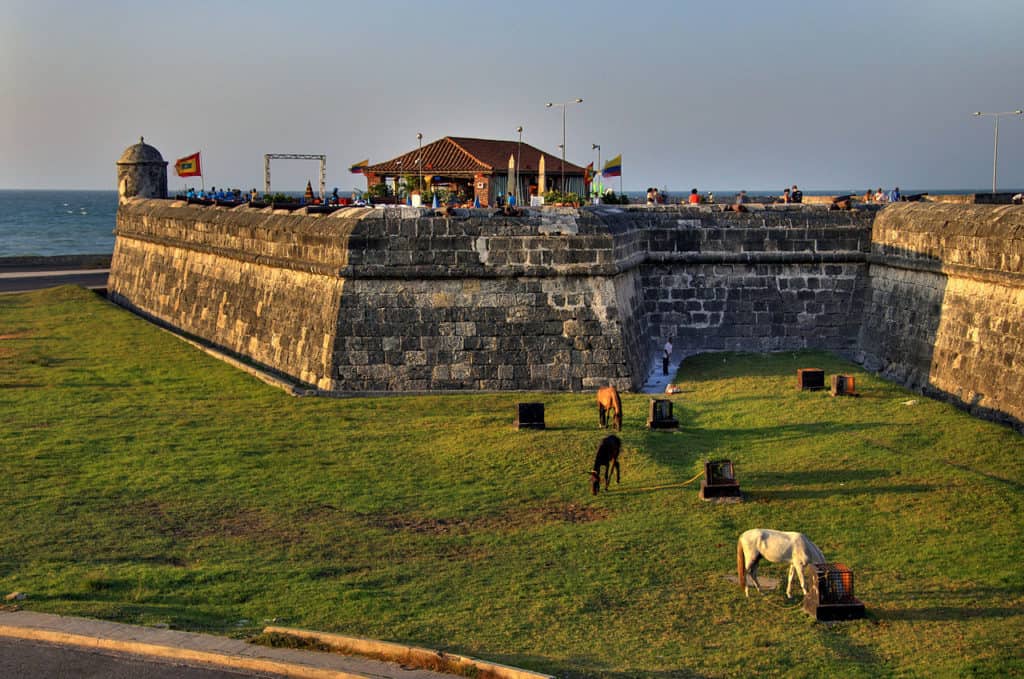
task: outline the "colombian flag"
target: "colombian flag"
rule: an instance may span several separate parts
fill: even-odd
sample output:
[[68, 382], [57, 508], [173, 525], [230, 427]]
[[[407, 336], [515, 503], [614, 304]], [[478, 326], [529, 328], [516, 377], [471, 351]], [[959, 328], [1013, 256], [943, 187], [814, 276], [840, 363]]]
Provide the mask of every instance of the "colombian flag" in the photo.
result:
[[182, 177], [195, 176], [201, 176], [200, 153], [196, 153], [179, 159], [175, 162], [175, 170], [178, 176]]
[[605, 163], [602, 173], [604, 177], [612, 177], [621, 176], [621, 153]]
[[364, 170], [369, 164], [368, 158], [354, 164], [350, 166], [349, 171], [354, 174], [362, 174]]

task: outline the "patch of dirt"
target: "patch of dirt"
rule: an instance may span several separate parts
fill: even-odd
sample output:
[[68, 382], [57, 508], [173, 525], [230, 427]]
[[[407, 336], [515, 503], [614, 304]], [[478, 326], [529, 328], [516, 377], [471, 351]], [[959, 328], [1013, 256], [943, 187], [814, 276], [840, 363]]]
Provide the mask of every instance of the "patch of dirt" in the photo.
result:
[[17, 332], [0, 334], [0, 340], [19, 339], [29, 337], [28, 331], [21, 331]]
[[569, 503], [552, 503], [534, 507], [529, 507], [522, 510], [506, 510], [503, 514], [464, 519], [460, 517], [438, 518], [429, 518], [406, 515], [365, 515], [360, 517], [366, 525], [396, 532], [409, 532], [419, 534], [463, 534], [470, 532], [485, 530], [509, 530], [532, 526], [559, 523], [579, 524], [602, 520], [610, 517], [610, 512], [607, 508]]
[[605, 507], [581, 505], [570, 503], [566, 504], [553, 504], [537, 508], [531, 512], [527, 512], [528, 520], [524, 523], [533, 523], [537, 521], [548, 523], [554, 523], [559, 522], [577, 524], [607, 519], [610, 515], [610, 511]]

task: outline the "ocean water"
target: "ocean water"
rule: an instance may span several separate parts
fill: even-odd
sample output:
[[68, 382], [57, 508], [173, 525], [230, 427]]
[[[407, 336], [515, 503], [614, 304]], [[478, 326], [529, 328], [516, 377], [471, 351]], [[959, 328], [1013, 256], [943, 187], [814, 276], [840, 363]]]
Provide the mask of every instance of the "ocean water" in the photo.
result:
[[0, 190], [0, 257], [21, 256], [45, 256], [75, 254], [104, 254], [113, 253], [115, 220], [118, 199], [116, 191]]
[[[108, 254], [113, 252], [117, 191], [43, 190], [0, 190], [0, 257], [23, 256], [43, 256], [85, 254]], [[690, 190], [667, 189], [669, 202], [677, 203], [686, 198]], [[646, 191], [626, 190], [627, 194], [634, 203], [643, 203]], [[737, 190], [715, 191], [714, 193], [719, 202], [731, 200]], [[772, 192], [751, 190], [747, 192], [753, 200], [759, 197], [774, 197], [780, 192]], [[952, 190], [931, 190], [933, 194], [974, 193], [974, 190], [956, 189]], [[847, 191], [822, 191], [808, 190], [804, 195], [836, 195]], [[915, 189], [903, 191], [904, 195], [923, 192]], [[863, 191], [848, 191], [859, 196]], [[665, 192], [665, 187], [659, 187], [659, 191]]]

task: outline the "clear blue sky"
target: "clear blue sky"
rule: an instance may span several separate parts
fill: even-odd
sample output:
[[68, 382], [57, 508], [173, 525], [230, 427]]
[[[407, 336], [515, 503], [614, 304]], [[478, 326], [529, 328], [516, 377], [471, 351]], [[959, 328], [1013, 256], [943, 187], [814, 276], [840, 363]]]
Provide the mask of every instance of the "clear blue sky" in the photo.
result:
[[[869, 187], [991, 188], [993, 120], [971, 117], [974, 110], [1001, 112], [1024, 106], [1024, 3], [1019, 0], [839, 3], [815, 1], [694, 2], [681, 0], [558, 2], [405, 1], [375, 2], [149, 2], [0, 0], [0, 188], [115, 188], [115, 160], [142, 134], [170, 161], [201, 149], [207, 184], [261, 188], [263, 153], [327, 153], [329, 188], [365, 185], [347, 166], [366, 157], [375, 163], [416, 147], [416, 132], [427, 142], [448, 135], [516, 139], [515, 127], [524, 125], [524, 141], [558, 154], [562, 115], [543, 104], [585, 98], [568, 109], [567, 158], [581, 165], [597, 158], [590, 145], [602, 145], [602, 161], [621, 152], [625, 187], [780, 189], [795, 182], [808, 189], [864, 190]], [[1024, 118], [1003, 118], [1000, 127], [999, 187], [1024, 189]], [[279, 161], [274, 164], [275, 188], [300, 188], [319, 171], [315, 162]], [[184, 184], [171, 174], [172, 190]]]

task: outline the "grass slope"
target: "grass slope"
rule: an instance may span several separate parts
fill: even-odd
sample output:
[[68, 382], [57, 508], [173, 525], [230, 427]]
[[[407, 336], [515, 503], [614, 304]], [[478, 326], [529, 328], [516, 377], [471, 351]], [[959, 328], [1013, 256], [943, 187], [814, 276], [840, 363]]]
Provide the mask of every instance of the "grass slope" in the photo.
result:
[[[593, 499], [585, 477], [600, 437], [592, 394], [531, 395], [546, 404], [547, 431], [515, 431], [510, 427], [520, 393], [347, 399], [296, 399], [240, 373], [79, 288], [0, 297], [0, 513], [0, 591], [25, 590], [32, 609], [239, 635], [255, 632], [265, 621], [412, 642], [572, 677], [807, 676], [1001, 676], [1024, 672], [1024, 574], [1021, 564], [1024, 439], [1013, 432], [912, 394], [824, 354], [709, 355], [685, 361], [678, 379], [686, 391], [674, 400], [680, 433], [646, 432], [646, 395], [625, 395], [623, 483]], [[735, 538], [750, 526], [805, 531], [831, 559], [850, 565], [870, 619], [833, 625], [816, 624], [778, 591], [746, 600], [726, 576], [735, 572]], [[730, 506], [701, 503], [691, 479], [705, 458], [732, 458], [748, 501]], [[810, 366], [856, 374], [860, 399], [795, 392], [795, 369]], [[781, 578], [785, 568], [765, 563], [761, 572]]]

